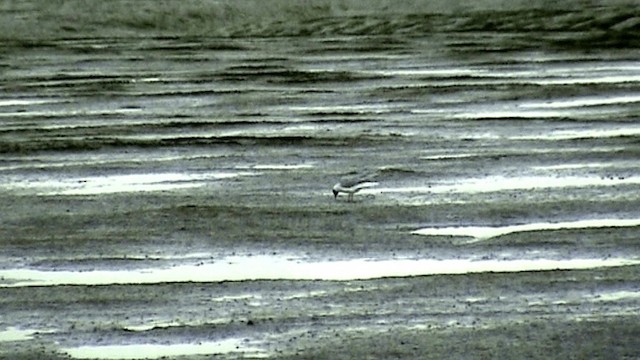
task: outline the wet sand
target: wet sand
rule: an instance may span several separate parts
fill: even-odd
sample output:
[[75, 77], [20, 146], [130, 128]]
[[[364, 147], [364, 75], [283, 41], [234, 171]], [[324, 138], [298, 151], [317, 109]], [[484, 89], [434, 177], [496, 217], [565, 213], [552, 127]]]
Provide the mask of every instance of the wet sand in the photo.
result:
[[[638, 265], [617, 266], [616, 259], [637, 259], [637, 226], [555, 229], [533, 233], [521, 232], [469, 243], [469, 237], [412, 235], [428, 215], [432, 224], [459, 217], [462, 220], [481, 217], [485, 222], [503, 223], [510, 213], [521, 217], [548, 218], [548, 213], [559, 207], [583, 211], [592, 202], [564, 204], [556, 202], [515, 206], [513, 202], [457, 206], [456, 204], [414, 206], [396, 204], [382, 194], [356, 196], [356, 203], [334, 201], [330, 193], [303, 188], [295, 196], [274, 190], [257, 193], [180, 190], [162, 194], [8, 197], [16, 227], [3, 229], [30, 239], [29, 243], [17, 237], [5, 247], [8, 256], [19, 265], [43, 271], [70, 272], [114, 271], [107, 283], [151, 269], [174, 269], [187, 265], [195, 279], [174, 282], [164, 272], [147, 284], [90, 285], [101, 281], [96, 274], [88, 276], [89, 285], [12, 286], [12, 279], [3, 278], [3, 323], [36, 332], [17, 341], [3, 341], [3, 356], [7, 358], [62, 357], [103, 358], [110, 355], [125, 359], [128, 351], [153, 357], [154, 350], [140, 344], [172, 345], [155, 349], [160, 355], [191, 354], [190, 359], [217, 353], [220, 357], [316, 358], [614, 357], [631, 358], [638, 354]], [[339, 261], [366, 258], [373, 262], [385, 259], [471, 260], [471, 264], [493, 261], [504, 265], [509, 260], [531, 259], [534, 267], [541, 263], [541, 257], [558, 260], [551, 268], [532, 272], [519, 268], [504, 271], [490, 267], [477, 273], [460, 268], [459, 262], [450, 269], [462, 273], [358, 280], [280, 280], [289, 276], [303, 278], [294, 265], [277, 270], [256, 268], [258, 265], [277, 266], [276, 258], [295, 259], [296, 262]], [[247, 261], [245, 270], [257, 277], [275, 270], [274, 280], [210, 281], [198, 280], [199, 268], [210, 271], [213, 264]], [[608, 211], [627, 211], [636, 202], [607, 202]], [[603, 263], [573, 269], [572, 259], [603, 260]], [[330, 266], [316, 272], [318, 279], [325, 277]], [[177, 344], [190, 344], [192, 348], [180, 348]]]

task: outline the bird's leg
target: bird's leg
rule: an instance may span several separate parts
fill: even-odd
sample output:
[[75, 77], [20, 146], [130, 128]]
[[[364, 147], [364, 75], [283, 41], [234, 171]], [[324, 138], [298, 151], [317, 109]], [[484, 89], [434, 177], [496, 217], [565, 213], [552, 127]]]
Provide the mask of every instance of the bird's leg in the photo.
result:
[[353, 202], [353, 193], [349, 193], [348, 196], [348, 200], [349, 202]]

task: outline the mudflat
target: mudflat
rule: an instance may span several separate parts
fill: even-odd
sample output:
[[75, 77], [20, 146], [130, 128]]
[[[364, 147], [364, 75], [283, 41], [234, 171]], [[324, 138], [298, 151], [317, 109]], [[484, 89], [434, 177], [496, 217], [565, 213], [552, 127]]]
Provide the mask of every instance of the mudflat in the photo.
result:
[[[459, 11], [400, 5], [393, 13], [376, 1], [366, 10], [358, 2], [338, 1], [303, 9], [275, 1], [269, 9], [250, 2], [189, 2], [180, 10], [170, 3], [140, 2], [141, 8], [127, 10], [125, 2], [78, 2], [77, 7], [38, 7], [29, 1], [17, 1], [0, 8], [14, 29], [2, 37], [0, 127], [0, 357], [10, 359], [52, 358], [120, 359], [143, 358], [465, 358], [637, 358], [640, 354], [639, 162], [638, 87], [640, 68], [637, 63], [638, 22], [632, 7], [607, 4], [541, 8], [520, 4], [504, 11], [491, 2]], [[330, 189], [341, 177], [368, 173], [379, 184], [356, 193], [351, 203], [343, 193], [335, 198]], [[86, 10], [111, 14], [98, 23]], [[28, 25], [40, 19], [40, 30]]]

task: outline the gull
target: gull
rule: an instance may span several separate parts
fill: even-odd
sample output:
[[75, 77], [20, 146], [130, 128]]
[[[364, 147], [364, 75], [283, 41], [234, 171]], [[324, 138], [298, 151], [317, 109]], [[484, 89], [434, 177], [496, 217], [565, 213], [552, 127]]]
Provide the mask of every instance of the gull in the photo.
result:
[[351, 176], [342, 178], [340, 181], [333, 186], [333, 190], [334, 198], [336, 198], [340, 192], [347, 193], [348, 195], [347, 201], [352, 202], [354, 194], [362, 189], [378, 185], [378, 183], [371, 181], [375, 176], [375, 173], [362, 176], [362, 175]]

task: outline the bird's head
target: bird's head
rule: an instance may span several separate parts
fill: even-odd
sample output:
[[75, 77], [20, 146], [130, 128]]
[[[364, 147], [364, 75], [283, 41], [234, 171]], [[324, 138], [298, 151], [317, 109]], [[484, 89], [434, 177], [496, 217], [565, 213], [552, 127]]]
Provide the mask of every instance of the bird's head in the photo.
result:
[[339, 192], [337, 190], [333, 189], [332, 191], [334, 195], [334, 199], [335, 197], [336, 199]]

